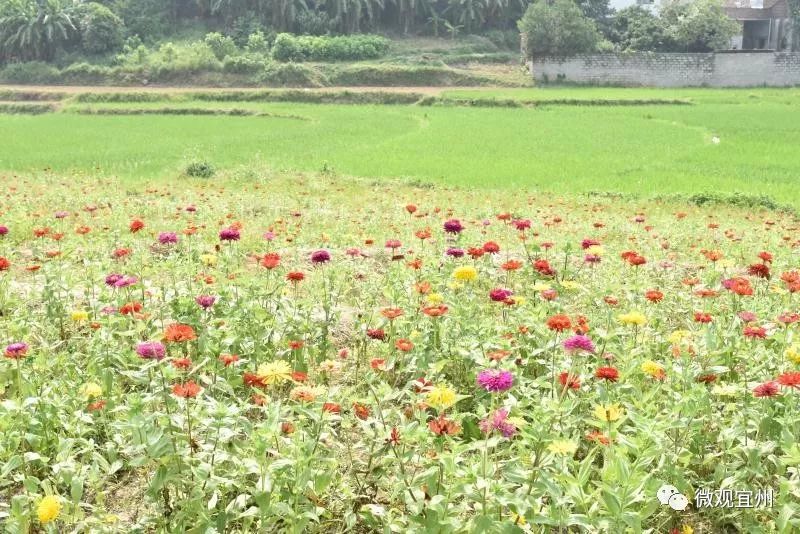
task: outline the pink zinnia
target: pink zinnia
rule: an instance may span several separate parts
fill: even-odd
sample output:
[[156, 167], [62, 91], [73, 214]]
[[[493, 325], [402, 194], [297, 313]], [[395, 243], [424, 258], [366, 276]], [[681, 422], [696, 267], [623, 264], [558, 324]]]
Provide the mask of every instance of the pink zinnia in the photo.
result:
[[510, 290], [502, 288], [496, 288], [491, 290], [489, 296], [492, 301], [497, 302], [503, 302], [514, 293]]
[[511, 372], [506, 370], [499, 370], [487, 369], [480, 372], [477, 377], [476, 381], [479, 386], [490, 392], [502, 392], [511, 388], [514, 380]]
[[159, 243], [164, 244], [174, 244], [178, 242], [178, 235], [174, 232], [161, 232], [158, 237]]
[[591, 353], [595, 352], [595, 347], [592, 341], [588, 336], [580, 335], [576, 335], [564, 340], [563, 345], [564, 349], [570, 352], [584, 351]]
[[311, 254], [311, 261], [316, 264], [323, 263], [330, 261], [331, 257], [330, 253], [326, 250], [323, 249], [315, 251]]
[[162, 343], [155, 341], [145, 342], [137, 344], [136, 351], [139, 356], [145, 359], [153, 359], [160, 360], [164, 358], [166, 350]]
[[487, 418], [480, 421], [479, 427], [483, 433], [487, 435], [496, 430], [500, 432], [504, 437], [509, 438], [513, 437], [516, 433], [517, 429], [514, 424], [508, 421], [508, 410], [504, 409], [499, 409]]
[[23, 342], [16, 342], [8, 345], [5, 349], [4, 355], [8, 358], [13, 359], [19, 359], [25, 356], [27, 352], [28, 348], [27, 344]]
[[204, 309], [207, 309], [214, 305], [216, 298], [215, 296], [207, 295], [201, 295], [195, 298], [197, 304]]
[[0, 225], [0, 236], [4, 236], [8, 234], [9, 232], [8, 226]]
[[223, 241], [238, 241], [240, 238], [240, 233], [238, 229], [234, 228], [225, 228], [219, 232], [219, 239]]
[[779, 391], [779, 387], [777, 382], [773, 381], [769, 381], [761, 384], [757, 386], [753, 389], [753, 395], [756, 397], [772, 397], [778, 395]]
[[446, 233], [450, 233], [457, 234], [461, 232], [464, 227], [458, 219], [451, 219], [444, 222], [443, 227]]

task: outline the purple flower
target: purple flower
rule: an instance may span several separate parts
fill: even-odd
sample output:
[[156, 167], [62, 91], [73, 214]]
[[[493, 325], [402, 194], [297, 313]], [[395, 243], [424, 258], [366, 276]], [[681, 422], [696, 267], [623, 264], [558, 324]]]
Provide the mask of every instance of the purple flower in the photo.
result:
[[459, 234], [464, 228], [459, 219], [451, 219], [444, 222], [443, 227], [446, 233]]
[[519, 219], [512, 222], [517, 230], [523, 231], [530, 228], [532, 224], [530, 220], [524, 219]]
[[513, 292], [510, 290], [502, 288], [496, 288], [491, 290], [489, 296], [492, 301], [497, 302], [503, 302], [511, 296], [513, 295]]
[[145, 359], [154, 359], [159, 360], [163, 359], [166, 353], [166, 349], [162, 343], [154, 341], [153, 341], [139, 343], [136, 348], [136, 351], [139, 356]]
[[601, 257], [597, 255], [591, 254], [586, 254], [584, 260], [585, 262], [590, 264], [595, 263], [600, 263], [601, 261]]
[[55, 218], [60, 219], [61, 219], [65, 218], [69, 216], [69, 212], [65, 211], [57, 211], [55, 214]]
[[513, 437], [516, 434], [517, 430], [516, 426], [508, 420], [508, 410], [504, 409], [498, 409], [487, 418], [480, 421], [479, 427], [483, 433], [487, 435], [496, 430], [500, 432], [504, 437], [509, 438]]
[[0, 225], [0, 236], [4, 236], [8, 234], [9, 232], [8, 226]]
[[355, 247], [351, 247], [346, 249], [346, 253], [348, 256], [355, 257], [363, 255], [360, 249]]
[[275, 235], [273, 232], [269, 231], [267, 231], [263, 236], [265, 240], [269, 241], [273, 241], [275, 239]]
[[164, 244], [174, 244], [178, 242], [178, 235], [174, 232], [161, 232], [158, 237], [159, 243]]
[[214, 305], [216, 301], [216, 297], [209, 295], [202, 295], [195, 298], [197, 304], [204, 309], [207, 309]]
[[4, 355], [8, 358], [15, 359], [19, 359], [23, 357], [27, 353], [28, 347], [27, 343], [21, 342], [16, 342], [8, 345], [5, 349]]
[[582, 240], [581, 245], [582, 249], [587, 249], [591, 247], [592, 246], [596, 246], [600, 245], [600, 242], [595, 239], [587, 238]]
[[311, 255], [311, 261], [316, 264], [329, 262], [331, 258], [330, 254], [327, 250], [321, 249], [320, 250], [314, 251]]
[[747, 323], [756, 321], [757, 317], [755, 313], [747, 311], [742, 311], [738, 313], [738, 317], [744, 322], [748, 322]]
[[122, 274], [113, 273], [108, 275], [107, 275], [105, 279], [105, 284], [111, 287], [115, 287], [116, 283], [124, 278]]
[[225, 241], [238, 241], [240, 238], [240, 232], [235, 228], [227, 228], [220, 231], [219, 236], [220, 240]]
[[514, 379], [512, 373], [506, 370], [485, 369], [479, 373], [476, 381], [479, 386], [490, 392], [501, 392], [506, 391], [512, 387]]
[[114, 283], [114, 287], [118, 288], [122, 288], [130, 286], [135, 284], [138, 280], [138, 278], [131, 276], [124, 276], [119, 279]]
[[113, 306], [106, 306], [101, 309], [102, 314], [109, 315], [116, 313], [117, 313], [117, 308]]
[[566, 351], [572, 352], [583, 351], [591, 353], [594, 353], [595, 349], [594, 343], [592, 341], [588, 336], [580, 335], [576, 335], [567, 339], [563, 342], [563, 346]]
[[464, 250], [459, 248], [448, 248], [446, 252], [446, 255], [456, 258], [460, 258], [464, 256]]

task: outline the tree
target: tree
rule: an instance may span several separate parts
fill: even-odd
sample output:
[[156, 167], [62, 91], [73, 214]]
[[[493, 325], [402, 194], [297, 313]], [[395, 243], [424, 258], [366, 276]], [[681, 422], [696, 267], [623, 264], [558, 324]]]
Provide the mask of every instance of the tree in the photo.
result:
[[666, 33], [663, 21], [656, 15], [649, 10], [639, 6], [631, 6], [617, 12], [613, 19], [611, 33], [612, 40], [621, 50], [640, 51], [666, 51], [675, 47], [672, 40]]
[[66, 43], [75, 35], [76, 29], [71, 16], [71, 6], [60, 0], [4, 0], [8, 2], [2, 7], [0, 22], [0, 55], [5, 58], [17, 58], [23, 60], [52, 60], [59, 45]]
[[116, 50], [122, 46], [124, 26], [121, 19], [105, 6], [95, 2], [89, 2], [77, 6], [74, 17], [81, 37], [81, 46], [83, 50], [91, 54], [98, 54]]
[[661, 16], [665, 24], [667, 35], [673, 39], [676, 44], [677, 49], [689, 52], [706, 52], [728, 48], [732, 37], [740, 30], [738, 24], [727, 16], [719, 0], [699, 0], [689, 3], [683, 3], [679, 0], [671, 0], [667, 3], [662, 5]]
[[530, 6], [517, 24], [526, 41], [526, 53], [527, 57], [565, 56], [594, 51], [601, 37], [594, 22], [585, 16], [577, 5], [571, 0], [555, 0], [551, 3], [547, 0], [538, 0]]

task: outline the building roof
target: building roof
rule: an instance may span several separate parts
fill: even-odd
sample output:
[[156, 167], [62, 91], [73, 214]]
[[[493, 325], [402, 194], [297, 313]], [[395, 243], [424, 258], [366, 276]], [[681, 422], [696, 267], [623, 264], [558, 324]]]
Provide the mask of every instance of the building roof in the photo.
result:
[[763, 0], [763, 4], [760, 0], [725, 0], [724, 7], [726, 14], [731, 18], [738, 20], [763, 20], [785, 18], [789, 17], [789, 12], [787, 0]]

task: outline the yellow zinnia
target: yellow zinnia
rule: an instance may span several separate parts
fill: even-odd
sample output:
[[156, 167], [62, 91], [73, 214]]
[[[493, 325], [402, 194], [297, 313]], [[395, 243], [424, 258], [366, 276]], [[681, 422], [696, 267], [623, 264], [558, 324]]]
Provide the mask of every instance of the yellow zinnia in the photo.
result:
[[641, 370], [645, 373], [655, 378], [663, 377], [664, 373], [664, 369], [661, 365], [656, 362], [651, 360], [647, 360], [641, 364]]
[[279, 384], [283, 382], [290, 381], [292, 378], [292, 368], [290, 364], [284, 360], [275, 361], [260, 365], [257, 370], [257, 375], [266, 384]]
[[568, 440], [555, 440], [548, 446], [548, 450], [553, 453], [559, 455], [567, 455], [571, 456], [575, 453], [577, 449], [577, 445], [573, 442]]
[[76, 310], [71, 312], [70, 316], [72, 320], [77, 322], [80, 321], [84, 321], [88, 320], [89, 315], [88, 312], [80, 310]]
[[88, 400], [102, 395], [102, 390], [101, 386], [93, 382], [85, 383], [81, 390], [82, 395]]
[[61, 509], [61, 503], [57, 496], [49, 495], [42, 498], [39, 503], [37, 509], [37, 513], [39, 521], [44, 524], [54, 521], [59, 516]]
[[478, 273], [476, 269], [472, 266], [467, 265], [457, 267], [453, 272], [452, 276], [457, 280], [462, 281], [473, 281], [477, 279]]
[[793, 344], [785, 350], [785, 356], [791, 361], [796, 364], [800, 364], [800, 348], [797, 344]]
[[210, 267], [216, 265], [217, 261], [217, 257], [215, 255], [211, 254], [204, 254], [200, 256], [200, 260], [205, 266]]
[[668, 340], [671, 344], [676, 345], [680, 344], [683, 340], [688, 338], [692, 334], [686, 330], [675, 330], [668, 336]]
[[628, 313], [618, 315], [617, 318], [619, 322], [625, 325], [632, 325], [641, 326], [646, 323], [646, 317], [640, 312], [633, 311]]
[[603, 247], [599, 245], [593, 245], [589, 247], [585, 250], [586, 254], [597, 256], [602, 256], [605, 252]]
[[595, 406], [593, 413], [598, 419], [604, 422], [612, 422], [618, 420], [622, 414], [622, 410], [618, 404], [610, 404], [608, 405], [599, 405]]
[[437, 385], [426, 394], [426, 403], [433, 408], [440, 410], [444, 410], [455, 404], [457, 400], [457, 396], [453, 389], [445, 385]]
[[442, 303], [444, 299], [442, 295], [438, 293], [431, 293], [427, 295], [426, 300], [431, 304], [437, 304]]

